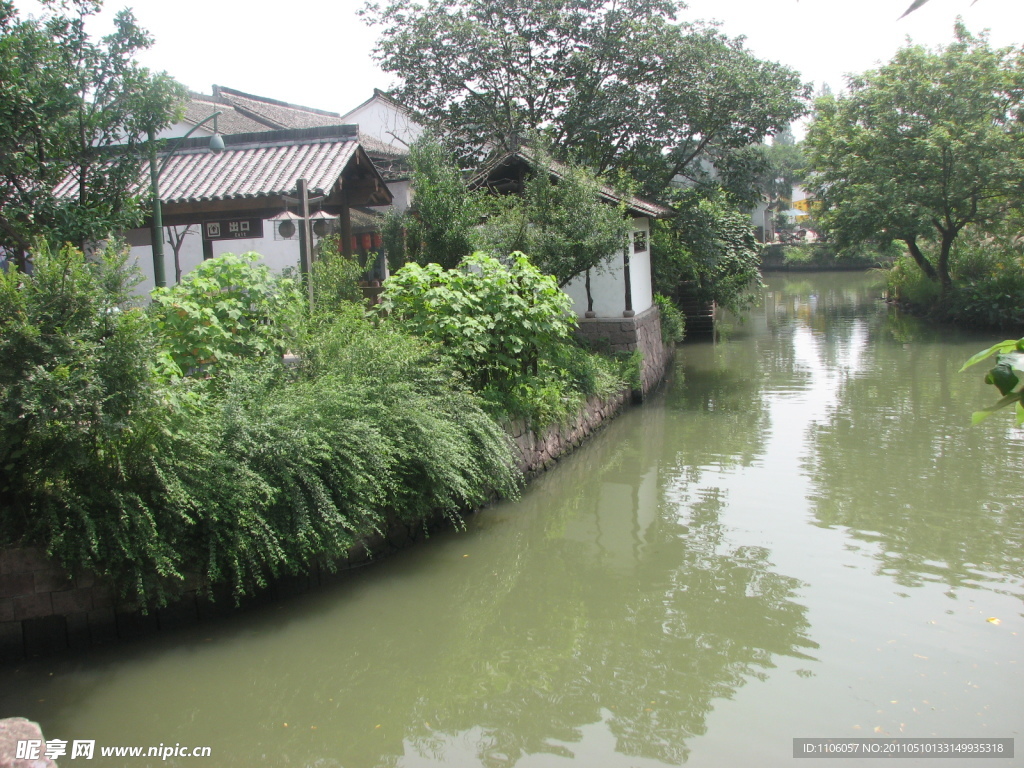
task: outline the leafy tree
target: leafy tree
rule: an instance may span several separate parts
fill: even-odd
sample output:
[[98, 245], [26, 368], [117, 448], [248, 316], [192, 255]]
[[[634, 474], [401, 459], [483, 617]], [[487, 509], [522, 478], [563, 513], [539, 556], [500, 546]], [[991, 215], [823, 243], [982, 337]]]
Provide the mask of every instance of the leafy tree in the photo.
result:
[[44, 0], [51, 14], [41, 19], [21, 19], [11, 0], [0, 0], [0, 245], [24, 255], [37, 235], [56, 242], [69, 241], [80, 245], [135, 226], [143, 216], [135, 196], [142, 145], [149, 131], [167, 126], [187, 93], [165, 73], [153, 74], [133, 61], [136, 53], [152, 44], [150, 36], [138, 27], [130, 10], [117, 13], [114, 31], [99, 41], [92, 40], [85, 31], [87, 20], [100, 9], [97, 0], [74, 0], [62, 5], [53, 0]]
[[705, 302], [715, 302], [734, 311], [743, 308], [752, 297], [750, 287], [760, 285], [760, 257], [748, 216], [738, 210], [727, 194], [721, 189], [707, 191], [689, 189], [679, 192], [673, 206], [678, 211], [672, 220], [655, 222], [652, 234], [652, 264], [655, 290], [679, 302], [686, 284], [695, 284], [698, 299]]
[[478, 235], [481, 248], [503, 257], [517, 251], [528, 254], [532, 263], [542, 271], [555, 277], [560, 288], [588, 270], [601, 268], [613, 254], [620, 251], [630, 230], [630, 224], [622, 207], [608, 204], [600, 198], [600, 180], [583, 167], [575, 164], [554, 164], [545, 151], [535, 149], [530, 152], [535, 161], [534, 169], [525, 182], [523, 194], [488, 198], [488, 216]]
[[701, 176], [700, 159], [753, 143], [780, 129], [803, 112], [804, 88], [793, 70], [756, 59], [741, 44], [711, 27], [677, 22], [676, 13], [682, 6], [672, 0], [572, 0], [431, 0], [423, 5], [412, 0], [389, 0], [385, 4], [368, 3], [361, 12], [370, 23], [382, 29], [376, 52], [382, 68], [403, 80], [396, 95], [423, 120], [452, 138], [463, 156], [477, 156], [493, 147], [501, 151], [517, 148], [520, 136], [542, 130], [559, 160], [572, 157], [599, 172], [623, 167], [640, 180], [644, 192], [657, 195], [676, 174]]
[[410, 212], [389, 214], [382, 228], [386, 248], [393, 263], [415, 262], [421, 265], [436, 263], [447, 269], [453, 268], [465, 257], [473, 252], [474, 229], [480, 222], [482, 213], [479, 193], [471, 192], [446, 148], [436, 139], [428, 135], [413, 144], [410, 150], [409, 160], [412, 167], [413, 207]]
[[[816, 195], [824, 202], [823, 223], [842, 245], [873, 239], [903, 241], [920, 269], [946, 292], [952, 287], [949, 259], [952, 243], [967, 225], [990, 226], [1020, 202], [1024, 174], [1024, 139], [1020, 119], [1024, 101], [1024, 52], [1011, 48], [992, 50], [985, 35], [973, 36], [958, 22], [953, 44], [933, 51], [920, 46], [905, 46], [890, 63], [851, 80], [848, 94], [820, 100], [806, 142], [815, 176]], [[935, 241], [937, 253], [925, 255], [924, 241]]]

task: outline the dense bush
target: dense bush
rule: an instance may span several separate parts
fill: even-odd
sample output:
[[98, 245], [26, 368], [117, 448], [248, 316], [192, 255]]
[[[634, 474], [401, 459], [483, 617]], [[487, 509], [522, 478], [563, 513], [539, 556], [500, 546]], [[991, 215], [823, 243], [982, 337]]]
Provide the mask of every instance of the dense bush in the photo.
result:
[[339, 235], [329, 235], [322, 239], [317, 248], [317, 258], [311, 267], [315, 312], [329, 314], [339, 310], [348, 302], [362, 302], [363, 296], [359, 283], [366, 271], [355, 256], [347, 257], [341, 251]]
[[1011, 221], [989, 233], [967, 232], [954, 244], [951, 259], [955, 288], [950, 303], [951, 315], [959, 322], [973, 326], [1024, 330], [1024, 242], [1019, 233], [1019, 221]]
[[936, 307], [940, 296], [940, 285], [935, 281], [928, 279], [909, 255], [904, 254], [898, 257], [890, 268], [885, 271], [887, 288], [890, 299], [904, 305], [922, 308]]
[[445, 270], [438, 265], [407, 265], [386, 282], [380, 309], [405, 329], [434, 342], [454, 362], [496, 417], [524, 418], [540, 428], [574, 414], [586, 396], [607, 395], [627, 385], [636, 362], [617, 361], [581, 349], [571, 337], [575, 322], [569, 313], [571, 299], [557, 288], [555, 278], [540, 273], [523, 254], [514, 254], [508, 267], [486, 254], [475, 253], [457, 269]]
[[654, 301], [659, 310], [661, 329], [661, 341], [666, 344], [673, 344], [683, 341], [685, 334], [685, 315], [670, 298], [661, 294], [654, 294]]
[[794, 267], [810, 269], [868, 269], [891, 264], [901, 251], [892, 244], [885, 246], [868, 243], [842, 248], [831, 242], [816, 242], [793, 245], [774, 244], [765, 247], [761, 252], [762, 264], [765, 269]]
[[927, 280], [908, 255], [898, 259], [886, 275], [890, 296], [899, 302], [919, 311], [966, 326], [1024, 330], [1024, 245], [1013, 226], [1008, 226], [989, 233], [973, 231], [963, 234], [954, 245], [950, 257], [950, 268], [954, 281], [952, 289], [944, 296], [933, 280]]
[[114, 572], [140, 585], [143, 574], [171, 576], [176, 573], [175, 533], [184, 522], [153, 501], [162, 490], [154, 459], [166, 442], [173, 399], [156, 374], [157, 353], [150, 320], [128, 300], [133, 277], [125, 267], [126, 255], [111, 248], [89, 263], [80, 251], [69, 246], [55, 254], [40, 246], [33, 254], [34, 269], [30, 277], [12, 268], [0, 275], [0, 489], [4, 499], [0, 519], [0, 546], [21, 542], [41, 544], [67, 564]]
[[460, 513], [485, 501], [490, 493], [514, 494], [516, 482], [507, 436], [481, 409], [478, 399], [459, 387], [452, 370], [436, 362], [431, 348], [392, 329], [378, 330], [353, 315], [324, 328], [311, 342], [319, 354], [294, 377], [279, 366], [267, 364], [234, 373], [220, 393], [189, 412], [177, 430], [173, 449], [158, 461], [167, 486], [165, 496], [178, 515], [196, 522], [189, 530], [187, 551], [202, 557], [187, 567], [199, 569], [208, 581], [230, 580], [239, 595], [271, 573], [301, 571], [312, 559], [339, 556], [358, 538], [382, 529], [390, 517], [414, 523], [439, 510], [457, 520]]
[[224, 368], [242, 360], [282, 354], [293, 344], [301, 328], [304, 303], [303, 291], [295, 280], [274, 275], [267, 266], [255, 263], [260, 257], [255, 252], [241, 255], [225, 254], [203, 262], [176, 286], [154, 289], [152, 315], [175, 362], [184, 372]]
[[[480, 399], [461, 386], [459, 373], [438, 360], [435, 349], [388, 326], [374, 328], [354, 304], [308, 334], [294, 337], [304, 363], [297, 369], [286, 368], [275, 354], [236, 354], [215, 380], [160, 375], [160, 344], [153, 322], [127, 301], [129, 280], [122, 255], [107, 253], [94, 265], [70, 247], [55, 255], [39, 250], [32, 276], [12, 270], [0, 276], [0, 484], [5, 498], [0, 513], [0, 546], [39, 544], [72, 569], [86, 568], [111, 578], [132, 598], [158, 602], [195, 575], [206, 585], [229, 582], [238, 596], [250, 592], [272, 574], [302, 571], [314, 561], [336, 558], [351, 544], [395, 517], [413, 524], [439, 509], [453, 517], [495, 493], [513, 494], [517, 480], [506, 435], [482, 409]], [[270, 311], [270, 328], [291, 328]], [[237, 275], [231, 287], [244, 284], [245, 275]]]
[[460, 268], [447, 270], [436, 264], [408, 264], [387, 280], [381, 299], [381, 310], [396, 318], [411, 332], [439, 343], [453, 358], [475, 388], [482, 389], [489, 384], [504, 385], [524, 374], [537, 373], [540, 358], [570, 336], [574, 325], [569, 313], [572, 300], [558, 288], [554, 278], [544, 275], [522, 254], [513, 254], [510, 266], [505, 266], [496, 259], [481, 253], [476, 253], [466, 259]]

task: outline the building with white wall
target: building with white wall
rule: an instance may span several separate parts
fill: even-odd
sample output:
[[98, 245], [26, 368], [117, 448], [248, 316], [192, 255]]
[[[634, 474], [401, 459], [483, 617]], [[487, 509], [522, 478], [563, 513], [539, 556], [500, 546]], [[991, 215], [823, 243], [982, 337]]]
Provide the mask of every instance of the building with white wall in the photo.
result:
[[[182, 274], [220, 253], [259, 252], [267, 265], [276, 270], [298, 266], [303, 235], [302, 222], [282, 217], [301, 213], [301, 188], [305, 187], [309, 213], [313, 215], [308, 240], [312, 252], [318, 219], [338, 232], [343, 252], [354, 251], [353, 209], [390, 205], [392, 198], [382, 177], [359, 141], [356, 126], [336, 125], [312, 128], [254, 132], [223, 136], [226, 148], [218, 154], [210, 151], [208, 138], [189, 138], [175, 145], [172, 155], [160, 154], [157, 161], [167, 160], [159, 177], [165, 235], [183, 235], [178, 260]], [[148, 227], [126, 233], [132, 254], [145, 278], [137, 291], [146, 293], [154, 287], [154, 261], [151, 231]], [[169, 283], [175, 282], [174, 246], [165, 247], [164, 267]], [[140, 169], [139, 188], [149, 187], [149, 165]]]
[[[562, 289], [573, 299], [573, 309], [579, 318], [627, 318], [645, 312], [653, 306], [650, 221], [670, 215], [671, 209], [635, 196], [623, 197], [610, 188], [603, 185], [599, 190], [600, 198], [610, 205], [623, 206], [632, 223], [630, 235], [624, 249], [609, 255], [601, 266], [590, 271], [590, 295], [593, 307], [592, 314], [587, 314], [588, 301], [585, 274], [575, 278]], [[514, 194], [521, 192], [527, 177], [538, 164], [525, 149], [496, 157], [470, 181], [470, 186]], [[553, 183], [557, 183], [566, 173], [566, 166], [551, 160], [549, 168]]]

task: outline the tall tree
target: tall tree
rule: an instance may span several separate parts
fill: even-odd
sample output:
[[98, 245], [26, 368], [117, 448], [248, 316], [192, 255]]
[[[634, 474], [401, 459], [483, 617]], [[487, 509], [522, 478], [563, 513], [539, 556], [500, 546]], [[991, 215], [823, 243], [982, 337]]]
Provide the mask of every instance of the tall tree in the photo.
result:
[[85, 32], [86, 20], [100, 10], [99, 0], [44, 1], [49, 14], [41, 19], [21, 19], [11, 0], [0, 0], [0, 245], [21, 253], [29, 249], [35, 237], [81, 244], [135, 226], [142, 217], [136, 196], [141, 145], [148, 130], [166, 127], [187, 93], [164, 73], [154, 74], [136, 64], [134, 54], [152, 44], [150, 36], [138, 27], [130, 10], [117, 13], [113, 32], [96, 42]]
[[[872, 239], [903, 241], [921, 270], [948, 291], [951, 286], [949, 259], [952, 243], [967, 225], [989, 226], [1022, 201], [1024, 194], [1024, 49], [991, 49], [986, 35], [974, 36], [958, 21], [953, 44], [933, 50], [911, 45], [900, 50], [890, 63], [850, 80], [848, 94], [820, 99], [806, 142], [818, 197], [824, 204], [823, 223], [843, 245]], [[928, 256], [926, 242], [934, 243], [934, 254]]]
[[676, 21], [676, 12], [684, 6], [669, 0], [430, 0], [389, 0], [383, 5], [369, 2], [362, 11], [369, 22], [382, 28], [376, 54], [383, 68], [402, 78], [397, 97], [424, 120], [455, 140], [464, 157], [490, 149], [516, 149], [520, 137], [537, 130], [545, 135], [557, 160], [573, 158], [599, 172], [624, 166], [640, 180], [645, 192], [658, 195], [675, 175], [700, 174], [701, 158], [756, 142], [782, 128], [803, 111], [804, 88], [794, 70], [756, 59], [742, 44], [723, 35], [716, 28]]
[[446, 269], [452, 269], [474, 251], [474, 229], [482, 219], [482, 193], [470, 191], [448, 150], [430, 133], [411, 145], [409, 158], [412, 169], [412, 183], [415, 194], [412, 210], [405, 212], [390, 211], [382, 228], [386, 249], [395, 269], [407, 260], [423, 265], [436, 262]]
[[478, 239], [482, 249], [504, 257], [518, 250], [526, 253], [538, 268], [556, 278], [559, 287], [564, 287], [575, 278], [593, 269], [601, 270], [617, 252], [621, 251], [632, 226], [624, 209], [603, 199], [600, 180], [580, 165], [553, 163], [546, 150], [537, 147], [528, 151], [534, 165], [523, 186], [522, 194], [491, 197], [487, 200], [488, 216], [479, 231]]

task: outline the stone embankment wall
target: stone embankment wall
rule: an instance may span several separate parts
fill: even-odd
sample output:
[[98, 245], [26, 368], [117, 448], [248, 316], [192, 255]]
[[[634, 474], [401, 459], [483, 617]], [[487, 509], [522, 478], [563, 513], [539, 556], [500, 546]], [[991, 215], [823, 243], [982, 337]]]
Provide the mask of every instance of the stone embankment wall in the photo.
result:
[[515, 442], [518, 467], [528, 479], [550, 468], [558, 459], [574, 450], [606, 421], [614, 417], [632, 398], [632, 394], [628, 389], [608, 398], [590, 398], [577, 416], [567, 424], [553, 426], [541, 433], [531, 431], [523, 421], [516, 421], [506, 427]]
[[[118, 604], [110, 588], [98, 582], [91, 574], [69, 574], [37, 548], [21, 548], [0, 552], [0, 663], [138, 637], [157, 631], [185, 626], [239, 610], [227, 589], [211, 600], [193, 589], [173, 605], [145, 613]], [[661, 343], [659, 316], [656, 307], [632, 318], [583, 320], [581, 333], [591, 339], [605, 339], [615, 351], [643, 351], [642, 389], [632, 392], [625, 390], [609, 398], [591, 398], [572, 421], [537, 433], [520, 421], [506, 426], [515, 444], [519, 468], [528, 479], [550, 468], [559, 458], [572, 451], [631, 401], [641, 399], [661, 381], [674, 350]], [[332, 569], [316, 565], [308, 575], [279, 578], [263, 593], [244, 602], [241, 609], [314, 589], [337, 580], [347, 570], [407, 547], [448, 523], [440, 513], [434, 519], [409, 525], [396, 520], [385, 526], [386, 534], [372, 536], [351, 549]]]
[[638, 394], [640, 398], [644, 397], [663, 379], [668, 360], [672, 354], [672, 349], [662, 343], [661, 334], [660, 313], [656, 305], [633, 317], [612, 318], [580, 318], [578, 335], [597, 346], [607, 345], [612, 352], [630, 352], [639, 348], [643, 355], [643, 365], [641, 373], [641, 388]]

